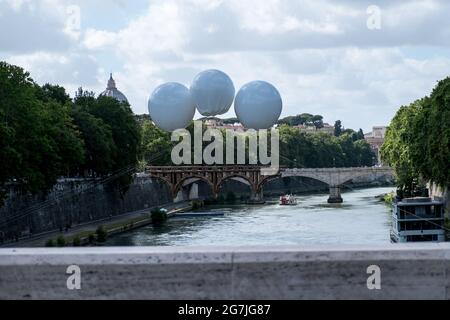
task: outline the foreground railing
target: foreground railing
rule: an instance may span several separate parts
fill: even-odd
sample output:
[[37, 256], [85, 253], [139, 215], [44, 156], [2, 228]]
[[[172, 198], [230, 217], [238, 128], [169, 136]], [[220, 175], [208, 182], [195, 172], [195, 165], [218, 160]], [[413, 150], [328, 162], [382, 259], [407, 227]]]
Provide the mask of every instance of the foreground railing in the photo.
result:
[[450, 299], [450, 243], [430, 244], [367, 246], [330, 246], [233, 247], [132, 247], [110, 248], [106, 247], [84, 248], [0, 249], [0, 299]]

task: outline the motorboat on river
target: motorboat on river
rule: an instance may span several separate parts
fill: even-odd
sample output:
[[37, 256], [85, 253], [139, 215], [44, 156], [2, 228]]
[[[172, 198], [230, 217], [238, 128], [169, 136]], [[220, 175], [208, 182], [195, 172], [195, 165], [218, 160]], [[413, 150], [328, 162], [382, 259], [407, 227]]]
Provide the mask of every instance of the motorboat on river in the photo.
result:
[[296, 205], [297, 203], [297, 201], [296, 197], [290, 194], [286, 195], [284, 195], [280, 197], [279, 202], [280, 205]]

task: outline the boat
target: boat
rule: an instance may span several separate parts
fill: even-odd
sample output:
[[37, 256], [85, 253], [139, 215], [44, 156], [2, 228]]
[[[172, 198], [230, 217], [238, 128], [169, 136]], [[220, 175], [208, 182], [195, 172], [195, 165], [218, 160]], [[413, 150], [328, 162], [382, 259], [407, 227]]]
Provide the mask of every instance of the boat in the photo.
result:
[[284, 195], [280, 197], [279, 202], [280, 205], [295, 205], [297, 204], [297, 200], [293, 195], [289, 194], [288, 195]]
[[412, 242], [423, 241], [440, 242], [445, 241], [445, 231], [444, 224], [445, 220], [444, 211], [444, 202], [426, 197], [417, 197], [413, 198], [406, 198], [393, 203], [391, 238], [391, 242]]

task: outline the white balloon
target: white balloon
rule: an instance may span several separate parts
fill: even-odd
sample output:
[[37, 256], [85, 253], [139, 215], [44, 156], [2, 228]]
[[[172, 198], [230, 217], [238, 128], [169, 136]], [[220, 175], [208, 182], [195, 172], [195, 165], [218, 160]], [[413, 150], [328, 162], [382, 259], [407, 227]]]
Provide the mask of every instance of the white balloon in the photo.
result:
[[173, 131], [177, 129], [181, 129], [186, 127], [190, 124], [194, 117], [195, 111], [195, 105], [192, 99], [188, 88], [181, 84], [173, 82], [169, 82], [161, 85], [154, 90], [148, 102], [149, 113], [154, 123], [159, 127], [167, 131]]
[[235, 100], [235, 112], [239, 120], [246, 128], [259, 129], [266, 129], [271, 127], [276, 123], [280, 116], [282, 111], [282, 99], [277, 89], [269, 83], [264, 81], [254, 81], [244, 85], [239, 91]]
[[217, 70], [207, 70], [198, 74], [194, 79], [190, 89], [192, 97], [200, 114], [204, 116], [214, 116], [226, 113], [230, 108], [234, 100], [235, 90], [233, 83], [229, 76], [221, 71]]

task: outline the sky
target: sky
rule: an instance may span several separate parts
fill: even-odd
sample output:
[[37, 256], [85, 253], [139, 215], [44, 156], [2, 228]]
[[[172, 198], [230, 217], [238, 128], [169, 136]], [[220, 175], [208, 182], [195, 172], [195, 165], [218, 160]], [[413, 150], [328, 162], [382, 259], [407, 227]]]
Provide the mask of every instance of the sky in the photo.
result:
[[[119, 88], [127, 97], [135, 114], [148, 113], [148, 98], [156, 87], [165, 82], [180, 82], [188, 87], [196, 74], [207, 69], [218, 69], [227, 73], [233, 81], [237, 91], [246, 83], [255, 80], [264, 80], [273, 84], [279, 91], [283, 100], [282, 117], [303, 113], [322, 114], [326, 122], [332, 124], [339, 119], [346, 128], [362, 129], [366, 132], [376, 125], [388, 125], [398, 108], [430, 93], [438, 81], [450, 75], [450, 1], [425, 0], [417, 1], [391, 0], [379, 1], [319, 0], [101, 0], [0, 0], [0, 60], [23, 67], [30, 72], [33, 79], [40, 84], [50, 83], [64, 86], [72, 97], [78, 86], [99, 93], [105, 89], [111, 71]], [[234, 117], [234, 107], [223, 117]]]

